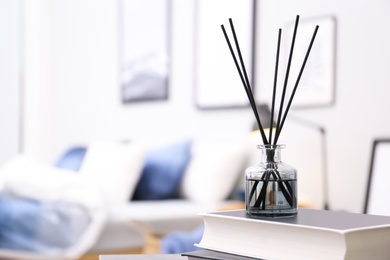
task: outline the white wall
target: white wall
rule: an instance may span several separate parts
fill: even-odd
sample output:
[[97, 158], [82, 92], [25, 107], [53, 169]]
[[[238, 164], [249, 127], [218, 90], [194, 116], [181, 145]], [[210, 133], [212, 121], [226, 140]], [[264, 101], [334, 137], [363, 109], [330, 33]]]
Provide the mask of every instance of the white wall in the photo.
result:
[[[194, 86], [193, 81], [193, 1], [174, 1], [172, 47], [172, 77], [168, 101], [138, 103], [125, 105], [121, 103], [120, 90], [118, 82], [118, 22], [116, 1], [105, 0], [97, 1], [88, 0], [78, 1], [59, 0], [51, 2], [51, 34], [52, 48], [50, 72], [51, 78], [50, 99], [42, 98], [42, 102], [50, 103], [50, 152], [41, 150], [43, 154], [50, 154], [52, 160], [71, 145], [88, 142], [97, 139], [137, 139], [142, 138], [163, 139], [198, 136], [209, 138], [240, 138], [250, 129], [252, 117], [248, 110], [216, 111], [201, 112], [195, 108], [193, 97]], [[35, 135], [28, 138], [38, 140], [47, 137]]]
[[[273, 68], [276, 43], [276, 35], [277, 29], [294, 20], [297, 13], [303, 18], [308, 18], [324, 15], [334, 15], [337, 19], [337, 60], [336, 83], [336, 103], [332, 107], [307, 110], [297, 110], [290, 113], [307, 119], [326, 127], [329, 151], [328, 155], [329, 161], [330, 194], [331, 208], [362, 212], [372, 143], [374, 138], [390, 136], [390, 123], [387, 116], [390, 106], [388, 99], [390, 92], [390, 79], [388, 75], [390, 71], [390, 34], [388, 28], [390, 21], [390, 2], [385, 0], [367, 1], [363, 0], [355, 1], [321, 1], [299, 0], [295, 1], [281, 0], [263, 0], [260, 5], [259, 12], [259, 40], [260, 50], [258, 54], [259, 67], [257, 72], [259, 76], [259, 85], [263, 88], [272, 84]], [[303, 142], [308, 142], [305, 136], [295, 132], [295, 136]], [[310, 162], [310, 155], [305, 159]]]
[[0, 162], [3, 162], [13, 157], [19, 152], [20, 146], [20, 108], [21, 78], [21, 48], [20, 44], [21, 40], [21, 6], [20, 1], [0, 0], [0, 87], [0, 120], [1, 124], [0, 147]]
[[52, 104], [52, 81], [51, 32], [52, 26], [51, 4], [51, 0], [37, 0], [35, 1], [23, 1], [22, 7], [23, 39], [22, 43], [23, 53], [23, 62], [22, 66], [23, 72], [23, 93], [22, 102], [23, 106], [22, 147], [23, 152], [28, 152], [39, 158], [46, 158], [52, 154], [53, 140], [51, 139], [52, 133], [52, 123], [50, 119], [50, 115], [53, 111]]
[[[168, 139], [189, 137], [224, 140], [245, 138], [253, 119], [252, 112], [248, 109], [213, 111], [198, 111], [194, 105], [193, 94], [193, 52], [194, 0], [173, 0], [172, 66], [170, 96], [168, 101], [142, 103], [122, 105], [118, 80], [118, 53], [117, 2], [110, 0], [39, 0], [38, 7], [25, 1], [26, 16], [32, 24], [27, 27], [26, 35], [31, 35], [26, 42], [27, 57], [32, 57], [25, 65], [26, 71], [35, 72], [29, 76], [38, 83], [37, 75], [43, 75], [42, 85], [26, 82], [27, 88], [31, 83], [30, 94], [26, 96], [26, 112], [30, 111], [25, 130], [26, 150], [37, 153], [47, 161], [53, 161], [70, 145], [87, 143], [97, 139]], [[257, 85], [260, 100], [268, 100], [268, 89], [272, 81], [276, 30], [299, 14], [304, 17], [328, 14], [336, 15], [338, 21], [337, 78], [336, 103], [332, 107], [317, 109], [292, 111], [291, 114], [311, 120], [325, 126], [328, 134], [331, 208], [360, 212], [362, 209], [372, 140], [376, 137], [389, 136], [390, 128], [386, 113], [390, 108], [390, 103], [385, 99], [390, 93], [388, 89], [389, 83], [390, 39], [387, 27], [390, 23], [390, 2], [385, 0], [333, 1], [280, 1], [264, 0], [259, 2], [259, 27]], [[312, 157], [318, 147], [313, 148], [307, 134], [303, 135], [301, 130], [289, 132], [285, 139], [288, 149], [296, 155], [300, 153], [300, 162], [288, 162], [294, 165], [314, 165], [318, 169], [318, 157]], [[287, 118], [286, 129], [295, 129]], [[45, 89], [31, 92], [34, 86]], [[31, 36], [38, 29], [37, 39]]]

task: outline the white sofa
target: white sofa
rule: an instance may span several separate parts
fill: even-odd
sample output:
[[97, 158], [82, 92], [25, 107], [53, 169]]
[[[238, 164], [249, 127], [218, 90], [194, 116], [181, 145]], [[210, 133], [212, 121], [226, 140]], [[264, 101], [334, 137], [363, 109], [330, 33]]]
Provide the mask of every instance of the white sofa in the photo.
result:
[[[213, 211], [236, 203], [236, 201], [230, 201], [222, 202], [217, 205], [206, 205], [185, 200], [178, 200], [134, 202], [112, 208], [109, 213], [109, 217], [105, 227], [93, 247], [89, 249], [88, 254], [112, 253], [131, 252], [140, 253], [149, 251], [146, 239], [151, 236], [159, 238], [176, 231], [191, 232], [203, 224], [201, 219], [197, 214], [201, 212]], [[158, 247], [157, 250], [162, 250]]]
[[[198, 215], [198, 213], [216, 210], [240, 203], [235, 195], [240, 183], [239, 179], [243, 177], [248, 157], [247, 146], [244, 142], [192, 142], [190, 150], [190, 159], [185, 169], [179, 185], [178, 197], [159, 200], [132, 200], [118, 205], [110, 206], [107, 223], [95, 245], [90, 249], [88, 253], [115, 252], [126, 252], [141, 248], [145, 249], [145, 237], [151, 235], [159, 237], [178, 231], [186, 231], [190, 232], [202, 225], [202, 220]], [[163, 144], [158, 147], [147, 145], [147, 151], [160, 151], [172, 146], [172, 144]], [[187, 141], [173, 141], [173, 146]]]
[[[80, 204], [89, 208], [92, 220], [100, 216], [93, 227], [80, 238], [80, 243], [51, 255], [3, 249], [0, 248], [0, 257], [25, 259], [27, 255], [31, 259], [76, 259], [83, 255], [116, 252], [138, 252], [145, 247], [145, 237], [149, 235], [162, 237], [175, 231], [191, 231], [200, 226], [202, 221], [198, 213], [216, 210], [235, 202], [232, 198], [240, 179], [244, 178], [244, 171], [248, 157], [247, 144], [243, 142], [207, 142], [191, 141], [188, 147], [188, 140], [179, 140], [175, 142], [151, 146], [143, 142], [118, 143], [114, 142], [96, 142], [88, 144], [77, 173], [68, 169], [60, 169], [36, 163], [23, 163], [23, 160], [15, 160], [0, 170], [0, 190], [11, 191], [20, 195], [43, 201], [54, 201], [63, 200]], [[164, 190], [159, 194], [151, 196], [154, 187], [167, 187], [173, 182], [177, 183], [172, 188], [176, 190], [169, 197]], [[149, 175], [149, 179], [156, 182], [152, 185], [142, 185], [146, 171]], [[178, 174], [177, 168], [181, 168], [181, 176], [171, 179], [170, 173]], [[84, 193], [85, 187], [96, 192], [92, 193]], [[188, 160], [184, 163], [178, 164], [178, 160]], [[183, 153], [188, 153], [188, 158], [182, 157]], [[135, 200], [137, 193], [142, 194]], [[69, 184], [76, 183], [77, 188]], [[32, 178], [26, 182], [27, 176]], [[153, 196], [161, 197], [155, 200]]]

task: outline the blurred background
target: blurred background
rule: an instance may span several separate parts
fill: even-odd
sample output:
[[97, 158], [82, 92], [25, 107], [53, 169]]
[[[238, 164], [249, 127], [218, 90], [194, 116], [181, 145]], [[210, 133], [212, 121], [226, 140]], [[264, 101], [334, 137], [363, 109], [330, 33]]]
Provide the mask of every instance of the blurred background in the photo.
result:
[[[0, 0], [0, 118], [1, 122], [0, 149], [0, 164], [22, 152], [28, 152], [51, 164], [69, 147], [97, 140], [167, 140], [178, 138], [194, 138], [204, 140], [238, 140], [246, 138], [252, 129], [254, 117], [250, 108], [211, 109], [199, 109], [196, 104], [195, 95], [197, 86], [195, 78], [196, 66], [196, 0], [172, 0], [170, 16], [170, 71], [168, 99], [148, 102], [123, 103], [119, 77], [121, 65], [121, 34], [119, 18], [119, 1], [107, 0], [40, 0], [28, 1]], [[390, 137], [390, 123], [388, 118], [390, 89], [390, 29], [390, 2], [386, 0], [347, 0], [343, 1], [329, 0], [314, 1], [304, 0], [257, 0], [256, 5], [255, 80], [254, 85], [256, 97], [259, 103], [270, 103], [272, 89], [277, 35], [277, 30], [293, 22], [298, 13], [302, 19], [329, 16], [334, 17], [337, 23], [335, 32], [334, 98], [329, 105], [296, 108], [291, 110], [284, 127], [285, 131], [279, 142], [286, 144], [284, 161], [298, 168], [298, 178], [307, 180], [301, 186], [313, 191], [313, 195], [319, 204], [323, 203], [322, 162], [322, 138], [318, 128], [305, 127], [293, 118], [300, 118], [326, 130], [328, 189], [330, 209], [361, 212], [363, 207], [373, 139]], [[221, 63], [219, 67], [209, 67], [210, 71], [224, 71], [226, 64]], [[287, 60], [287, 47], [283, 46], [281, 59]], [[222, 22], [228, 25], [227, 18], [223, 21], [209, 25], [219, 27]], [[256, 153], [256, 146], [250, 148]], [[283, 44], [291, 42], [287, 38]]]

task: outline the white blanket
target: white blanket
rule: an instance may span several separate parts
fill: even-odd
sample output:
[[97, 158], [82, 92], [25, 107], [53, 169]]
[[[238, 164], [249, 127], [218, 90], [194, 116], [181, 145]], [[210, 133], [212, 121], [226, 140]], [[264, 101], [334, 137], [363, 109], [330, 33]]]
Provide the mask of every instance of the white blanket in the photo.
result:
[[69, 203], [83, 207], [88, 213], [90, 220], [87, 227], [78, 239], [76, 243], [62, 250], [55, 250], [49, 253], [44, 253], [17, 251], [9, 249], [0, 248], [0, 258], [29, 259], [77, 259], [89, 250], [96, 241], [105, 224], [107, 216], [107, 211], [101, 191], [98, 187], [92, 185], [84, 178], [76, 173], [70, 171], [59, 169], [49, 165], [44, 164], [26, 155], [20, 155], [3, 165], [0, 169], [0, 191], [20, 197], [34, 199], [41, 203], [50, 202]]

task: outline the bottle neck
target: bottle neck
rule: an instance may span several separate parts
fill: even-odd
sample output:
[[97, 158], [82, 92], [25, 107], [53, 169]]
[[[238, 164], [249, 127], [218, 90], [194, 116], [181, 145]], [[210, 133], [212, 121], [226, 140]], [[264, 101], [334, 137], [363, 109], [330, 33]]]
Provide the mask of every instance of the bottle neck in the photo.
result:
[[261, 149], [261, 162], [264, 163], [277, 163], [281, 162], [281, 149], [285, 147], [281, 145], [263, 145], [258, 147]]

